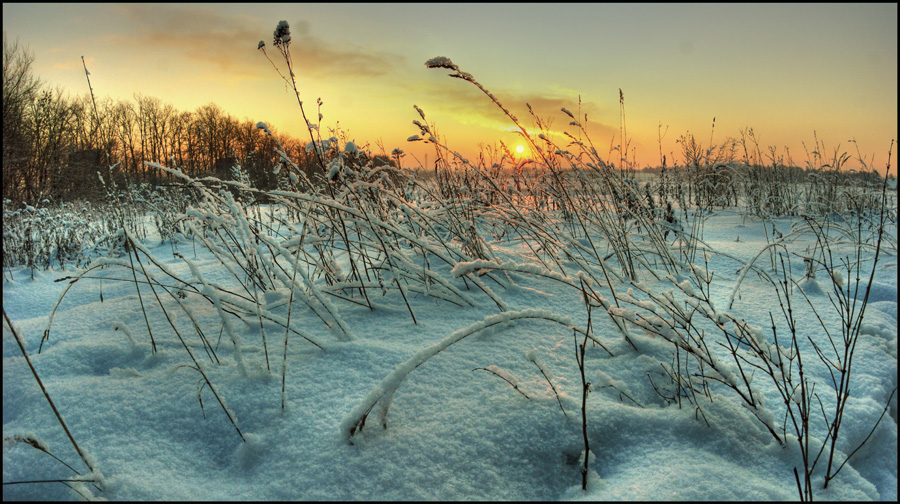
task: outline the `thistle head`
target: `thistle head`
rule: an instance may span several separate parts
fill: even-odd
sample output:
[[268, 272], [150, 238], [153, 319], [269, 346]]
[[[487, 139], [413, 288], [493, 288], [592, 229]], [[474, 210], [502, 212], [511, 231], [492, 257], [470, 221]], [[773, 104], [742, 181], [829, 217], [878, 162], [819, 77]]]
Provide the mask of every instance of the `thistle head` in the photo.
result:
[[459, 69], [449, 58], [440, 56], [433, 58], [429, 59], [425, 64], [427, 68], [444, 68], [459, 72]]
[[285, 20], [280, 20], [274, 32], [274, 45], [278, 46], [282, 44], [287, 45], [290, 43], [291, 39], [290, 31], [288, 22]]
[[451, 77], [463, 79], [477, 84], [472, 75], [461, 71], [457, 65], [452, 62], [449, 58], [441, 56], [429, 59], [425, 64], [427, 68], [446, 68], [454, 71], [456, 73], [448, 74]]

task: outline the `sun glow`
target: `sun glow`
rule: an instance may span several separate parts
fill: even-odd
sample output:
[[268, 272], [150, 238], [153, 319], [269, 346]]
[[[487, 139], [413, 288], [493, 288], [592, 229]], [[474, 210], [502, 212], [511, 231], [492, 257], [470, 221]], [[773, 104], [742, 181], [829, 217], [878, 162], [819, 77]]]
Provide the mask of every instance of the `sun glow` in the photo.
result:
[[515, 149], [515, 152], [520, 155], [525, 152], [525, 148], [524, 146], [520, 144], [521, 145], [517, 145]]

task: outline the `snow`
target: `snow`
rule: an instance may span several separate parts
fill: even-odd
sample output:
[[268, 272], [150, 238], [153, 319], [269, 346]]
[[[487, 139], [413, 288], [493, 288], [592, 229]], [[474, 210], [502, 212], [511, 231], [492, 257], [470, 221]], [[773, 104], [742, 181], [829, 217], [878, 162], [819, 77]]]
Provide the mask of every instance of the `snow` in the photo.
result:
[[[798, 442], [789, 429], [782, 447], [765, 426], [781, 433], [784, 408], [768, 377], [758, 371], [751, 380], [758, 406], [753, 410], [722, 385], [699, 403], [703, 414], [687, 401], [665, 401], [659, 393], [678, 393], [668, 376], [679, 372], [668, 337], [692, 344], [667, 325], [666, 313], [641, 293], [651, 285], [685, 308], [685, 299], [731, 331], [741, 322], [746, 335], [773, 355], [769, 313], [774, 315], [784, 358], [791, 354], [773, 287], [749, 269], [767, 262], [766, 223], [721, 210], [704, 222], [704, 239], [744, 262], [713, 253], [696, 275], [717, 271], [708, 293], [715, 304], [705, 309], [690, 269], [633, 287], [617, 286], [619, 308], [605, 284], [591, 286], [610, 309], [592, 308], [592, 333], [613, 355], [588, 342], [585, 372], [594, 389], [586, 403], [591, 450], [588, 490], [582, 491], [581, 376], [573, 353], [589, 323], [578, 280], [589, 280], [576, 263], [568, 263], [568, 275], [545, 270], [519, 241], [488, 241], [494, 259], [454, 258], [441, 248], [431, 251], [431, 288], [460, 303], [404, 290], [417, 320], [414, 324], [397, 289], [373, 301], [374, 310], [330, 296], [324, 279], [297, 277], [289, 325], [297, 330], [284, 345], [289, 287], [259, 293], [257, 304], [200, 242], [163, 243], [150, 236], [139, 248], [160, 259], [160, 265], [143, 264], [159, 283], [173, 275], [191, 280], [202, 295], [189, 292], [183, 312], [170, 300], [174, 326], [188, 329], [196, 319], [221, 360], [210, 363], [199, 340], [187, 329], [183, 336], [197, 360], [192, 362], [145, 284], [140, 290], [159, 351], [154, 355], [133, 282], [123, 280], [128, 258], [102, 259], [78, 282], [57, 282], [85, 270], [31, 272], [23, 267], [3, 268], [3, 307], [24, 340], [29, 356], [73, 436], [102, 476], [102, 492], [89, 483], [78, 483], [78, 493], [116, 500], [795, 500], [799, 498], [792, 469], [801, 462]], [[824, 490], [824, 462], [812, 474], [816, 500], [897, 500], [897, 396], [897, 307], [896, 255], [880, 258], [853, 363], [853, 387], [844, 414], [837, 463], [866, 438], [890, 398], [889, 410], [871, 437]], [[74, 473], [33, 446], [45, 448], [83, 474], [88, 474], [34, 380], [5, 321], [3, 327], [3, 482], [72, 477]], [[76, 500], [79, 494], [58, 483], [3, 485], [3, 500]], [[842, 332], [827, 296], [833, 295], [828, 274], [800, 284], [838, 338]], [[793, 308], [799, 339], [822, 336], [822, 325], [796, 289]], [[227, 315], [234, 306], [263, 315], [272, 371], [266, 371], [260, 322]], [[743, 385], [740, 373], [726, 352], [717, 354], [723, 380]], [[833, 401], [833, 388], [826, 372], [811, 376], [827, 409]], [[641, 352], [626, 343], [619, 323], [658, 327], [660, 334], [627, 333]], [[233, 228], [229, 215], [213, 216], [195, 210], [192, 216]], [[290, 260], [287, 243], [265, 242], [266, 247]], [[286, 350], [285, 409], [281, 408], [282, 353]], [[474, 368], [488, 369], [513, 381], [528, 399], [499, 377]], [[52, 312], [52, 337], [38, 350]], [[331, 206], [364, 223], [365, 218], [335, 203]], [[800, 251], [816, 239], [797, 237], [794, 247]], [[407, 205], [402, 210], [412, 216], [429, 210]], [[372, 227], [391, 225], [371, 216]], [[63, 290], [68, 289], [57, 311], [52, 311]], [[348, 271], [345, 254], [336, 265]], [[815, 451], [823, 442], [812, 436]]]
[[458, 70], [458, 68], [449, 58], [440, 56], [429, 59], [425, 64], [427, 68], [446, 68], [454, 70]]
[[289, 25], [287, 21], [281, 20], [277, 25], [274, 35], [275, 45], [282, 43], [286, 44], [290, 42], [291, 38], [290, 34]]

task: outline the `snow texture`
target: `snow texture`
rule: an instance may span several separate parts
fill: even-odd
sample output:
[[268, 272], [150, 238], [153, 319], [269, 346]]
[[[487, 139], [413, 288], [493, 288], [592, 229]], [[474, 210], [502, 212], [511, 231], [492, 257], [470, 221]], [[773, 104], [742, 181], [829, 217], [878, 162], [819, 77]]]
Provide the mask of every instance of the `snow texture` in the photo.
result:
[[[286, 239], [259, 233], [259, 243], [243, 250], [257, 258], [278, 256], [269, 290], [256, 292], [235, 280], [245, 275], [222, 246], [213, 252], [201, 237], [226, 230], [255, 244], [256, 235], [235, 220], [247, 208], [230, 198], [218, 214], [198, 206], [185, 212], [195, 238], [172, 244], [154, 235], [134, 245], [196, 364], [191, 360], [145, 283], [139, 288], [158, 349], [154, 355], [127, 257], [102, 257], [80, 270], [37, 272], [33, 281], [27, 267], [3, 268], [3, 307], [25, 341], [28, 355], [71, 432], [98, 472], [86, 470], [36, 383], [7, 324], [3, 323], [3, 482], [68, 478], [97, 480], [102, 492], [90, 483], [3, 485], [3, 500], [80, 500], [79, 494], [117, 500], [793, 500], [798, 497], [793, 471], [801, 462], [797, 440], [788, 430], [784, 447], [767, 430], [782, 434], [785, 406], [770, 378], [757, 368], [748, 384], [726, 348], [721, 325], [731, 336], [744, 335], [738, 350], [749, 356], [748, 341], [775, 361], [800, 354], [827, 412], [835, 398], [829, 370], [819, 365], [811, 341], [835, 358], [819, 321], [796, 287], [792, 292], [798, 346], [792, 345], [772, 287], [754, 268], [769, 268], [765, 224], [723, 211], [704, 218], [705, 242], [733, 248], [736, 226], [741, 226], [741, 243], [730, 250], [740, 261], [712, 253], [698, 276], [716, 270], [707, 305], [688, 267], [669, 278], [648, 276], [628, 287], [614, 278], [615, 298], [597, 270], [592, 281], [581, 258], [563, 261], [566, 273], [545, 267], [520, 240], [485, 240], [490, 256], [466, 256], [458, 242], [443, 247], [422, 237], [442, 209], [410, 202], [396, 205], [391, 215], [370, 215], [320, 195], [272, 191], [303, 204], [317, 204], [390, 235], [392, 242], [408, 244], [428, 258], [394, 251], [383, 278], [426, 278], [428, 292], [410, 281], [403, 291], [418, 320], [413, 324], [399, 289], [370, 288], [371, 308], [355, 296], [346, 250], [335, 250], [334, 266], [303, 264], [291, 278], [297, 248], [322, 231], [295, 223], [296, 235]], [[824, 490], [822, 459], [813, 475], [816, 500], [897, 500], [897, 480], [897, 368], [897, 297], [896, 256], [884, 256], [878, 264], [853, 361], [853, 381], [837, 447], [839, 463], [872, 432], [871, 437]], [[610, 349], [611, 354], [587, 342], [584, 373], [595, 389], [586, 402], [591, 452], [587, 492], [581, 489], [581, 377], [574, 352], [589, 324], [580, 282], [599, 293], [591, 315], [591, 335]], [[838, 339], [841, 320], [831, 307], [832, 281], [855, 293], [855, 279], [834, 270], [799, 284]], [[700, 380], [698, 365], [685, 354], [699, 349], [697, 341], [677, 324], [676, 307], [712, 340], [710, 361], [703, 366], [710, 393], [695, 399], [673, 380]], [[499, 379], [471, 369], [487, 368], [506, 375], [530, 400]], [[326, 266], [340, 273], [335, 286], [311, 272]], [[722, 382], [753, 392], [753, 405], [742, 401]], [[793, 234], [793, 250], [802, 251], [815, 240]], [[272, 371], [267, 372], [260, 319], [264, 325]], [[664, 299], [671, 313], [649, 299], [643, 288]], [[216, 352], [215, 360], [194, 328], [195, 322]], [[81, 477], [40, 451], [44, 449], [71, 465]], [[790, 401], [800, 402], [800, 388], [785, 391]], [[428, 63], [446, 68], [453, 62], [438, 57]], [[819, 429], [810, 439], [814, 450], [822, 445]], [[771, 328], [770, 311], [779, 329], [777, 346]], [[282, 358], [287, 367], [282, 411]], [[228, 419], [239, 419], [243, 442]], [[794, 271], [803, 271], [802, 258], [793, 256]], [[212, 392], [226, 398], [224, 415]], [[873, 433], [872, 429], [887, 403], [888, 411]], [[397, 225], [413, 219], [422, 229]], [[45, 328], [51, 331], [38, 354]]]

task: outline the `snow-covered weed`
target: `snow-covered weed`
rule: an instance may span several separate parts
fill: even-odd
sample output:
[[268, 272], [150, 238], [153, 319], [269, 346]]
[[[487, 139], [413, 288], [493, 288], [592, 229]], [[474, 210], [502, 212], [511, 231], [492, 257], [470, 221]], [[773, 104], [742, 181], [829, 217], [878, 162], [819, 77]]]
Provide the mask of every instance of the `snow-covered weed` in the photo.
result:
[[[226, 388], [213, 380], [223, 336], [240, 376], [281, 373], [281, 407], [288, 401], [289, 344], [294, 336], [321, 351], [365, 335], [343, 315], [349, 305], [380, 311], [379, 296], [402, 306], [416, 326], [428, 314], [416, 309], [415, 296], [466, 308], [490, 306], [498, 311], [423, 348], [383, 378], [340, 422], [341, 436], [352, 441], [372, 418], [383, 427], [396, 390], [420, 365], [470, 336], [501, 330], [515, 321], [549, 322], [575, 334], [575, 363], [581, 373], [582, 487], [597, 473], [588, 467], [597, 441], [589, 438], [586, 402], [590, 390], [613, 389], [620, 400], [644, 407], [628, 393], [631, 385], [599, 370], [587, 347], [600, 346], [610, 358], [634, 354], [660, 364], [647, 378], [662, 403], [693, 408], [698, 419], [707, 420], [704, 407], [721, 398], [737, 402], [780, 443], [814, 433], [830, 450], [826, 482], [841, 469], [830, 467], [840, 425], [818, 432], [820, 422], [810, 422], [813, 381], [800, 370], [833, 362], [829, 351], [802, 342], [790, 316], [792, 258], [804, 259], [806, 282], [831, 277], [830, 299], [848, 328], [831, 339], [837, 349], [844, 340], [845, 356], [837, 356], [836, 394], [828, 420], [839, 420], [850, 381], [850, 362], [872, 280], [860, 282], [865, 258], [891, 248], [890, 234], [883, 231], [896, 211], [882, 196], [879, 217], [873, 218], [871, 194], [815, 165], [806, 178], [734, 159], [734, 144], [704, 149], [692, 138], [682, 138], [688, 167], [667, 170], [658, 180], [639, 185], [623, 153], [619, 167], [597, 154], [580, 114], [561, 109], [572, 121], [567, 146], [553, 142], [548, 125], [528, 108], [540, 134], [529, 131], [491, 92], [444, 56], [427, 61], [427, 67], [453, 70], [452, 76], [476, 86], [508, 116], [531, 147], [534, 159], [516, 159], [503, 144], [472, 162], [447, 146], [416, 105], [418, 134], [408, 138], [433, 145], [438, 158], [433, 168], [401, 168], [402, 151], [394, 149], [392, 163], [378, 163], [368, 149], [336, 130], [324, 134], [320, 101], [318, 122], [307, 121], [291, 64], [289, 25], [281, 22], [273, 40], [288, 69], [281, 77], [292, 86], [310, 133], [307, 151], [315, 155], [314, 171], [307, 172], [279, 145], [278, 190], [260, 190], [240, 166], [234, 166], [230, 180], [190, 177], [173, 164], [145, 163], [165, 173], [173, 186], [164, 193], [141, 187], [116, 195], [122, 206], [101, 220], [114, 253], [81, 258], [83, 270], [72, 275], [51, 312], [41, 344], [49, 340], [56, 311], [74, 283], [96, 279], [133, 284], [153, 351], [166, 340], [154, 336], [147, 311], [161, 313], [190, 362], [180, 367], [197, 372], [197, 398], [204, 416], [203, 395], [211, 392], [244, 443], [237, 456], [243, 465], [252, 465], [257, 442], [238, 428], [239, 405], [226, 405]], [[705, 244], [702, 226], [712, 213], [728, 206], [748, 218], [804, 215], [804, 223], [773, 238], [748, 262]], [[541, 277], [562, 284], [582, 300], [588, 317], [586, 329], [552, 310], [511, 306], [503, 297], [526, 277]], [[4, 217], [4, 267], [7, 239], [24, 243], [16, 261], [49, 261], [34, 227], [44, 224], [43, 208], [28, 207]], [[771, 284], [784, 310], [766, 320], [745, 320], [733, 303], [743, 281]], [[732, 296], [726, 306], [716, 306], [709, 257], [717, 256], [737, 262]], [[172, 262], [159, 258], [145, 245], [146, 231], [128, 226], [150, 211], [161, 238], [172, 243]], [[507, 382], [513, 391], [532, 399], [513, 375], [488, 362], [473, 365]], [[800, 443], [807, 482], [796, 481], [803, 497], [811, 497], [812, 445]], [[534, 350], [525, 354], [551, 387], [563, 416], [569, 418], [559, 391]], [[493, 246], [500, 241], [513, 242], [529, 256], [526, 261], [503, 259]], [[798, 236], [816, 236], [813, 251], [790, 249]], [[852, 225], [832, 222], [832, 213], [853, 207]], [[258, 327], [261, 353], [242, 351], [254, 343], [245, 329]], [[758, 383], [769, 379], [779, 396], [767, 398]], [[182, 238], [191, 238], [193, 257], [174, 246]], [[134, 344], [145, 336], [118, 324]], [[256, 125], [274, 138], [264, 122]], [[846, 262], [837, 251], [850, 251]]]
[[[96, 460], [88, 451], [77, 443], [69, 428], [46, 389], [25, 348], [23, 339], [3, 308], [2, 314], [3, 322], [10, 330], [27, 365], [39, 387], [44, 397], [79, 457], [89, 471], [83, 474], [52, 453], [47, 444], [31, 432], [9, 436], [4, 435], [3, 445], [5, 450], [9, 447], [20, 444], [29, 446], [50, 456], [73, 472], [76, 476], [66, 479], [58, 479], [54, 481], [28, 481], [18, 482], [14, 484], [49, 482], [58, 482], [74, 490], [81, 496], [92, 496], [91, 491], [87, 488], [79, 485], [90, 482], [94, 488], [102, 491], [105, 485], [104, 478], [98, 467]], [[4, 485], [14, 483], [4, 481]]]
[[64, 269], [69, 265], [79, 268], [84, 267], [97, 257], [121, 254], [123, 250], [116, 238], [122, 225], [134, 236], [145, 240], [150, 230], [148, 214], [162, 240], [175, 240], [183, 230], [176, 218], [177, 212], [183, 212], [190, 197], [178, 188], [150, 187], [146, 184], [130, 185], [126, 190], [118, 191], [116, 197], [105, 203], [93, 204], [87, 201], [79, 201], [54, 203], [44, 199], [34, 206], [28, 205], [16, 209], [8, 199], [3, 201], [3, 268], [24, 266], [33, 270]]

